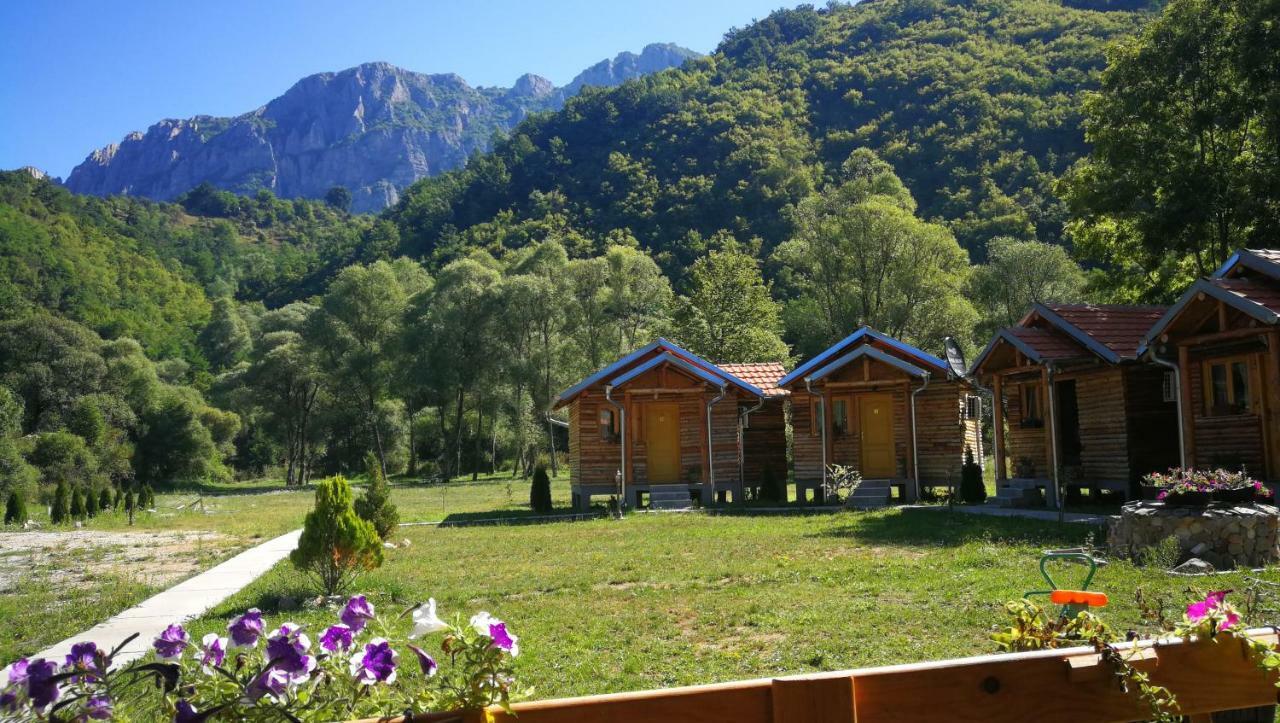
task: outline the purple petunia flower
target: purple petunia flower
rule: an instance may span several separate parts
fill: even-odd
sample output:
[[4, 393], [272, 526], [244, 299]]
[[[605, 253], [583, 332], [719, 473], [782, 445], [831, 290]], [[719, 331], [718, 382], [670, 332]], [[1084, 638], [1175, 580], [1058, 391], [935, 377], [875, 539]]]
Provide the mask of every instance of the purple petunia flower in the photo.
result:
[[51, 661], [43, 659], [37, 659], [30, 662], [27, 668], [27, 675], [26, 680], [28, 697], [33, 705], [38, 711], [57, 701], [61, 693], [57, 683], [53, 678], [57, 673], [57, 666]]
[[361, 685], [372, 685], [379, 682], [391, 684], [395, 682], [398, 659], [398, 655], [384, 638], [373, 638], [363, 649], [352, 656], [350, 660], [350, 673]]
[[6, 691], [0, 694], [0, 711], [11, 712], [9, 713], [16, 712], [18, 700], [17, 696], [14, 692]]
[[201, 648], [195, 654], [202, 667], [208, 672], [209, 668], [221, 666], [224, 662], [228, 643], [227, 638], [218, 636], [217, 633], [208, 633], [203, 637]]
[[509, 633], [504, 622], [497, 622], [490, 625], [490, 631], [489, 635], [493, 642], [493, 646], [511, 653], [515, 656], [517, 649], [517, 638]]
[[[70, 652], [65, 659], [64, 669], [68, 672], [78, 672], [82, 671], [95, 673], [100, 672], [97, 659], [99, 650], [94, 642], [81, 642], [73, 645]], [[87, 676], [76, 676], [72, 679], [79, 682], [87, 678]]]
[[354, 633], [348, 625], [340, 623], [331, 626], [325, 630], [320, 639], [320, 646], [325, 650], [331, 652], [349, 649], [353, 644]]
[[158, 656], [162, 659], [170, 661], [178, 659], [188, 645], [189, 640], [187, 632], [179, 625], [171, 624], [153, 641], [153, 646]]
[[180, 699], [175, 706], [175, 714], [173, 719], [173, 723], [200, 723], [202, 718], [194, 706], [188, 701], [184, 699]]
[[434, 658], [421, 648], [411, 644], [407, 645], [415, 654], [419, 662], [422, 673], [427, 677], [431, 677], [435, 676], [438, 670], [438, 665]]
[[113, 713], [113, 705], [111, 699], [105, 695], [93, 695], [87, 701], [85, 705], [84, 714], [88, 719], [97, 720], [111, 720]]
[[248, 697], [252, 700], [257, 700], [266, 695], [276, 699], [282, 698], [288, 687], [291, 679], [286, 671], [274, 667], [266, 669], [255, 678], [248, 688]]
[[374, 608], [363, 595], [356, 595], [351, 597], [339, 615], [341, 621], [355, 632], [361, 632], [366, 624], [375, 617]]
[[255, 647], [259, 639], [265, 633], [265, 626], [259, 609], [251, 608], [229, 624], [227, 629], [229, 633], [233, 647]]
[[29, 661], [25, 658], [20, 658], [12, 663], [5, 669], [8, 677], [8, 683], [13, 684], [21, 683], [26, 680], [28, 672]]
[[286, 673], [292, 682], [298, 683], [306, 680], [317, 665], [315, 657], [307, 654], [311, 644], [308, 636], [301, 632], [301, 627], [293, 623], [285, 623], [267, 640], [266, 651], [272, 667]]

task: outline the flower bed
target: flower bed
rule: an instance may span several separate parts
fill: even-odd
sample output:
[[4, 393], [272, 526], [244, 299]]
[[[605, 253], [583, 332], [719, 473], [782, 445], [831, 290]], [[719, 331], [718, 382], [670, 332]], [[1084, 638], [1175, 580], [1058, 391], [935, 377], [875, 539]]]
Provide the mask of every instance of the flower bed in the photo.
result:
[[[225, 636], [212, 632], [196, 642], [181, 625], [171, 625], [153, 641], [154, 658], [116, 668], [112, 659], [128, 641], [108, 652], [91, 642], [77, 644], [63, 662], [20, 659], [3, 670], [0, 719], [78, 721], [113, 719], [118, 704], [164, 716], [177, 723], [194, 723], [207, 720], [247, 721], [268, 720], [346, 720], [367, 716], [387, 716], [408, 711], [468, 711], [493, 706], [508, 709], [515, 685], [511, 662], [519, 653], [518, 640], [502, 621], [482, 611], [467, 622], [446, 623], [437, 616], [435, 600], [403, 612], [414, 620], [410, 641], [441, 633], [438, 657], [416, 643], [388, 640], [388, 627], [362, 594], [348, 599], [335, 622], [320, 632], [315, 645], [304, 628], [288, 621], [271, 631], [258, 609], [249, 610], [228, 624]], [[401, 666], [401, 650], [411, 654], [411, 665]]]
[[1203, 507], [1213, 501], [1239, 503], [1270, 499], [1273, 494], [1259, 481], [1251, 478], [1243, 472], [1234, 472], [1223, 469], [1207, 470], [1172, 468], [1166, 473], [1152, 473], [1143, 478], [1145, 489], [1154, 492], [1153, 498], [1171, 505]]
[[1198, 507], [1169, 505], [1164, 502], [1146, 502], [1126, 503], [1119, 515], [1111, 519], [1108, 526], [1108, 545], [1113, 555], [1140, 560], [1144, 552], [1169, 537], [1175, 537], [1183, 557], [1197, 557], [1220, 569], [1240, 567], [1254, 568], [1280, 561], [1280, 510], [1273, 506], [1253, 503], [1236, 505], [1221, 503]]

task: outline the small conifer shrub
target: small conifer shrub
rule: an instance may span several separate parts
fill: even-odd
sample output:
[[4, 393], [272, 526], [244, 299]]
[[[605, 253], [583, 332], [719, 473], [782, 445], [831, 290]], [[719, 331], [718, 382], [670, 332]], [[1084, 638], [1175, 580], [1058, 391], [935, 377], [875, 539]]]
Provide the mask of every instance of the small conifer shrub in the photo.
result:
[[965, 454], [965, 461], [962, 467], [959, 494], [960, 498], [967, 504], [981, 504], [987, 499], [987, 492], [982, 476], [982, 469], [974, 459], [972, 448], [966, 447]]
[[535, 466], [530, 491], [530, 504], [533, 511], [542, 514], [550, 513], [553, 509], [553, 504], [549, 477], [545, 463], [540, 462]]
[[347, 480], [340, 475], [320, 482], [316, 486], [314, 509], [307, 514], [298, 546], [290, 555], [290, 560], [296, 568], [311, 576], [326, 595], [332, 595], [345, 589], [363, 572], [380, 566], [383, 561], [382, 543], [372, 524], [357, 515], [353, 507], [353, 493]]
[[71, 514], [70, 501], [71, 493], [68, 485], [65, 480], [60, 480], [55, 490], [54, 499], [50, 511], [51, 522], [54, 524], [63, 524], [70, 521]]
[[398, 510], [391, 500], [391, 490], [377, 458], [372, 452], [366, 455], [365, 461], [368, 483], [360, 499], [355, 502], [354, 508], [358, 516], [372, 524], [380, 539], [388, 540], [399, 524]]
[[15, 490], [10, 492], [6, 503], [4, 520], [4, 524], [23, 525], [28, 519], [28, 515], [24, 498], [18, 491]]

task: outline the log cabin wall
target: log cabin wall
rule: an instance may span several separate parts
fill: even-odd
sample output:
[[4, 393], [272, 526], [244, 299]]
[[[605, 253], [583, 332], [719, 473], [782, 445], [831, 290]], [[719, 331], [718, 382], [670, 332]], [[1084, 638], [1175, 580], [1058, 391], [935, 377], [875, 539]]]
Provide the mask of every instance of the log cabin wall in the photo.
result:
[[794, 477], [798, 483], [819, 483], [823, 477], [821, 437], [812, 413], [814, 396], [802, 389], [793, 390], [789, 401], [792, 421], [792, 433]]
[[965, 419], [965, 400], [970, 390], [968, 386], [959, 382], [931, 383], [927, 390], [919, 394], [916, 401], [916, 427], [921, 484], [928, 486], [940, 486], [958, 482], [966, 445], [971, 447], [977, 455], [978, 421]]
[[[1055, 384], [1067, 381], [1075, 381], [1078, 407], [1079, 439], [1081, 444], [1079, 459], [1080, 477], [1071, 482], [1097, 484], [1105, 488], [1127, 490], [1130, 477], [1129, 455], [1127, 441], [1125, 384], [1123, 368], [1109, 365], [1100, 368], [1072, 373], [1060, 373], [1054, 376]], [[1060, 462], [1067, 466], [1063, 450], [1059, 450]], [[1063, 417], [1058, 409], [1058, 420]], [[1068, 433], [1064, 428], [1059, 434]]]
[[[1198, 468], [1238, 468], [1242, 466], [1252, 474], [1260, 478], [1266, 476], [1266, 464], [1263, 427], [1261, 419], [1261, 401], [1265, 396], [1261, 383], [1265, 360], [1256, 345], [1238, 345], [1234, 347], [1194, 352], [1189, 355], [1189, 367], [1185, 372], [1189, 380], [1191, 414], [1194, 438], [1193, 465]], [[1251, 395], [1255, 401], [1249, 413], [1228, 414], [1210, 409], [1207, 399], [1203, 369], [1208, 362], [1241, 359], [1249, 361]]]
[[569, 436], [571, 485], [583, 485], [614, 484], [620, 464], [621, 450], [619, 440], [603, 438], [599, 423], [600, 412], [604, 410], [616, 410], [604, 397], [602, 393], [585, 392], [570, 404], [570, 432]]
[[1031, 427], [1023, 418], [1023, 397], [1025, 388], [1034, 388], [1041, 401], [1041, 417], [1043, 417], [1043, 385], [1038, 381], [1025, 380], [1018, 382], [1006, 379], [1004, 388], [1007, 429], [1005, 445], [1007, 452], [1010, 477], [1016, 478], [1022, 476], [1019, 471], [1022, 460], [1027, 460], [1032, 466], [1031, 478], [1046, 478], [1050, 476], [1043, 418], [1040, 424]]
[[1162, 471], [1180, 465], [1176, 401], [1164, 401], [1165, 376], [1173, 373], [1155, 365], [1135, 365], [1124, 369], [1124, 394], [1126, 402], [1126, 435], [1128, 443], [1130, 468], [1128, 481], [1133, 485], [1138, 484], [1142, 476], [1155, 471]]
[[[772, 397], [762, 407], [750, 415], [747, 428], [743, 432], [743, 483], [751, 487], [760, 486], [764, 480], [765, 469], [772, 469], [775, 479], [784, 484], [787, 476], [786, 463], [786, 423], [783, 397]], [[747, 408], [754, 406], [754, 402], [748, 399], [740, 402], [740, 407]]]

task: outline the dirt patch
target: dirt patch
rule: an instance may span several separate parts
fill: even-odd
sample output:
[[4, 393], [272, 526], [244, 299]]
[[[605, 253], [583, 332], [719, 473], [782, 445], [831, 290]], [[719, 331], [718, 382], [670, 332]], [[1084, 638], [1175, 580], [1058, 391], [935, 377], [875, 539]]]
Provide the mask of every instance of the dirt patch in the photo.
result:
[[38, 581], [44, 579], [62, 589], [89, 583], [104, 575], [127, 576], [149, 585], [162, 586], [187, 577], [205, 568], [226, 554], [234, 539], [222, 534], [209, 532], [113, 532], [83, 530], [64, 532], [32, 532], [0, 533], [0, 594], [12, 591], [20, 581]]

